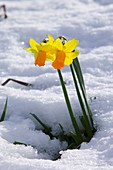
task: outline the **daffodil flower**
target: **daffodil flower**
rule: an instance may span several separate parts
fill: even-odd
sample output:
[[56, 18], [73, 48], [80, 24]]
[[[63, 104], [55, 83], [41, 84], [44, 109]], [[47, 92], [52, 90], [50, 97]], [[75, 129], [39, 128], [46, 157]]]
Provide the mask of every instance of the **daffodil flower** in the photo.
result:
[[30, 46], [30, 48], [25, 48], [23, 49], [34, 54], [35, 61], [35, 65], [42, 66], [46, 65], [45, 64], [46, 59], [48, 61], [54, 61], [55, 57], [53, 54], [52, 48], [51, 44], [53, 44], [54, 38], [50, 35], [48, 33], [47, 37], [48, 35], [48, 39], [47, 43], [44, 43], [42, 40], [41, 44], [37, 43], [34, 39], [30, 38], [29, 42]]
[[68, 41], [64, 44], [62, 42], [60, 38], [58, 38], [54, 41], [53, 46], [56, 50], [55, 51], [56, 57], [53, 63], [52, 64], [52, 65], [54, 68], [59, 70], [63, 68], [65, 63], [65, 65], [69, 65], [72, 64], [73, 60], [74, 59], [78, 56], [80, 51], [78, 50], [74, 50], [77, 46], [79, 41], [75, 39], [74, 38]]

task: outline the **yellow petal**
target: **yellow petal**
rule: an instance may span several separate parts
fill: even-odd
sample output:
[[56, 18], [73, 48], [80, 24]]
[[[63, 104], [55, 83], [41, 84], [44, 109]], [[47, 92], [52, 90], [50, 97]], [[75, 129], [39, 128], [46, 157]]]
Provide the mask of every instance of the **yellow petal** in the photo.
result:
[[74, 39], [72, 39], [68, 41], [64, 44], [64, 51], [67, 52], [72, 52], [77, 46], [79, 42], [79, 41], [73, 38]]
[[38, 54], [38, 52], [35, 52], [34, 55], [35, 62], [36, 61]]
[[74, 51], [76, 52], [66, 53], [66, 58], [64, 63], [65, 65], [69, 65], [72, 64], [73, 60], [74, 59], [79, 55], [80, 51], [78, 50]]
[[47, 52], [51, 50], [52, 49], [51, 45], [43, 45], [39, 47], [39, 50]]
[[53, 54], [54, 55], [50, 54], [47, 54], [47, 56], [46, 60], [49, 61], [54, 61], [56, 56]]
[[76, 51], [68, 53], [66, 53], [66, 55], [68, 58], [72, 58], [73, 59], [77, 57], [80, 53], [80, 50], [76, 50]]
[[48, 42], [49, 44], [53, 44], [54, 40], [53, 36], [52, 36], [49, 34], [47, 34], [48, 39], [49, 41]]
[[46, 52], [47, 56], [47, 60], [50, 61], [54, 61], [56, 57], [57, 50], [54, 50], [52, 47], [50, 51]]
[[58, 49], [58, 50], [62, 51], [63, 47], [63, 45], [60, 39], [58, 38], [54, 41], [53, 46], [54, 47]]
[[72, 58], [66, 58], [64, 63], [65, 65], [69, 65], [72, 64], [73, 60]]
[[34, 53], [36, 52], [36, 50], [31, 48], [22, 48], [25, 50], [29, 52]]
[[54, 39], [52, 35], [48, 34], [47, 35], [48, 38], [46, 40], [46, 38], [42, 40], [43, 41], [39, 44], [44, 45], [48, 45], [46, 44], [51, 45], [52, 45], [54, 41]]
[[39, 46], [41, 45], [37, 43], [34, 39], [30, 38], [29, 41], [30, 46], [33, 48], [37, 49], [38, 45]]

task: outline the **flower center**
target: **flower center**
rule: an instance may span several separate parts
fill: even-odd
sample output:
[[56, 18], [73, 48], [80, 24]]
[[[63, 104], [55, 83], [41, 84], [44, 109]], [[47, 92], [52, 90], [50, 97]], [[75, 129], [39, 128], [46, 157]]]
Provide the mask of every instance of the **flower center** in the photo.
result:
[[44, 51], [39, 51], [37, 57], [35, 61], [35, 65], [42, 66], [46, 65], [45, 64], [46, 58], [46, 52]]
[[64, 63], [66, 55], [63, 51], [58, 51], [56, 55], [56, 59], [55, 60], [52, 64], [52, 66], [56, 69], [60, 69], [64, 67]]

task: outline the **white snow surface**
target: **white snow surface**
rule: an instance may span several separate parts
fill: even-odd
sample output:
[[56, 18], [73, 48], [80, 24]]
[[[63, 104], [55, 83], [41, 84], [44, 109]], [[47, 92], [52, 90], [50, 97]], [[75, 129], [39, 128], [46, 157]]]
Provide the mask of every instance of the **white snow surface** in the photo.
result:
[[[0, 122], [0, 170], [76, 170], [113, 170], [113, 0], [60, 0], [22, 0], [18, 1], [14, 0], [0, 0], [0, 5], [4, 4], [6, 5], [8, 18], [4, 21], [1, 17], [0, 24], [0, 85], [8, 78], [12, 78], [31, 83], [35, 86], [31, 87], [24, 87], [13, 82], [9, 82], [6, 86], [0, 86], [0, 115], [2, 112], [7, 95], [8, 97], [8, 106], [5, 121]], [[67, 39], [76, 38], [80, 41], [78, 47], [81, 51], [79, 58], [85, 81], [88, 99], [93, 115], [94, 121], [97, 127], [97, 131], [89, 143], [82, 143], [81, 148], [72, 150], [65, 150], [67, 143], [61, 142], [57, 139], [51, 140], [48, 135], [43, 134], [41, 125], [37, 123], [29, 113], [34, 113], [46, 124], [52, 127], [52, 131], [55, 135], [59, 130], [59, 122], [63, 127], [66, 133], [73, 129], [65, 103], [57, 72], [52, 68], [51, 63], [47, 63], [44, 67], [40, 67], [34, 66], [34, 60], [33, 55], [23, 50], [24, 47], [28, 47], [28, 40], [31, 37], [40, 42], [48, 33], [53, 35], [55, 38], [63, 34]], [[76, 96], [74, 90], [74, 86], [68, 66], [61, 70], [65, 79], [76, 117], [82, 113]], [[54, 161], [51, 159], [59, 152], [62, 154], [61, 159]], [[14, 145], [13, 141], [17, 141], [28, 144], [28, 146], [20, 145]], [[0, 14], [2, 13], [2, 9], [0, 9]]]

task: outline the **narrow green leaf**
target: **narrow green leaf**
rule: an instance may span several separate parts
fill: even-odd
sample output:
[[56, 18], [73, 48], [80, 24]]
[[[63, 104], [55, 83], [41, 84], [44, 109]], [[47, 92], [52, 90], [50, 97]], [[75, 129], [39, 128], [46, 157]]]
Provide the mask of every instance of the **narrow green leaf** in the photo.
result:
[[82, 140], [81, 132], [79, 128], [76, 120], [74, 116], [70, 102], [66, 88], [64, 82], [60, 69], [59, 71], [58, 69], [58, 73], [59, 77], [62, 87], [65, 99], [66, 103], [69, 113], [73, 126], [78, 137], [81, 142]]
[[85, 85], [83, 76], [80, 64], [78, 58], [78, 57], [74, 59], [73, 62], [74, 69], [76, 70], [77, 77], [79, 78], [79, 82], [83, 87], [86, 92], [85, 87]]
[[77, 75], [78, 80], [82, 91], [85, 103], [89, 116], [92, 126], [93, 129], [94, 127], [92, 116], [92, 113], [87, 100], [86, 92], [85, 85], [82, 72], [79, 62], [78, 58], [76, 58], [73, 62], [73, 66]]
[[75, 143], [75, 148], [78, 149], [79, 149], [81, 144], [83, 141], [80, 143], [78, 140], [77, 136], [71, 131], [69, 132], [74, 141], [74, 143], [71, 143], [69, 147], [72, 147], [73, 145], [73, 148]]
[[0, 122], [4, 121], [6, 114], [7, 109], [8, 97], [7, 97], [4, 107], [0, 120]]
[[78, 142], [78, 139], [76, 135], [71, 131], [69, 132], [71, 136], [74, 140], [77, 146]]
[[85, 118], [83, 117], [85, 116], [81, 116], [80, 119], [81, 122], [85, 130], [85, 134], [86, 132], [85, 136], [87, 137], [88, 141], [87, 142], [92, 138], [93, 134], [92, 129], [91, 131], [91, 127], [90, 129]]
[[90, 122], [88, 118], [86, 110], [84, 104], [81, 94], [79, 88], [78, 83], [76, 79], [75, 73], [74, 72], [73, 67], [74, 66], [70, 65], [71, 72], [73, 77], [74, 82], [78, 97], [79, 101], [82, 111], [82, 113], [83, 113], [87, 128], [90, 130], [87, 131], [89, 138], [91, 136], [92, 132], [92, 128], [90, 124]]
[[64, 130], [61, 124], [59, 122], [59, 125], [63, 134], [64, 134]]
[[75, 143], [71, 143], [67, 148], [68, 149], [78, 149], [76, 144]]
[[40, 123], [44, 129], [44, 132], [50, 136], [50, 138], [53, 138], [53, 135], [51, 133], [51, 128], [44, 124], [35, 114], [31, 113], [30, 113], [38, 123]]

